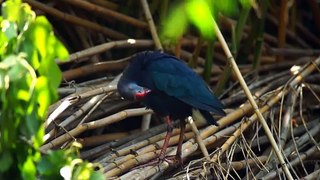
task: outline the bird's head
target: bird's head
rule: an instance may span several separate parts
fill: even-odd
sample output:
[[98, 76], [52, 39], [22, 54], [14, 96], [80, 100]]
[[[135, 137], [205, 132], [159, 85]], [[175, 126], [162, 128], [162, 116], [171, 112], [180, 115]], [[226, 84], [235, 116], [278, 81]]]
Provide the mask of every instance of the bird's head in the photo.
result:
[[140, 86], [133, 82], [126, 82], [125, 80], [121, 80], [121, 78], [118, 84], [118, 91], [121, 96], [125, 99], [130, 100], [142, 100], [151, 90], [148, 89]]

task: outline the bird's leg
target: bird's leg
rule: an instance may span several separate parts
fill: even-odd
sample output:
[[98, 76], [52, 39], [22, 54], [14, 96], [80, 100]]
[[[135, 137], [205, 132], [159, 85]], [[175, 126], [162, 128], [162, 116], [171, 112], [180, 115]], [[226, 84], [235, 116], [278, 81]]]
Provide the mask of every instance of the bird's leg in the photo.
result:
[[186, 126], [186, 124], [185, 120], [180, 120], [180, 132], [178, 144], [177, 148], [176, 157], [177, 157], [180, 164], [182, 164], [183, 163], [182, 158], [182, 144], [184, 139], [184, 135]]
[[180, 120], [180, 131], [179, 138], [176, 155], [172, 156], [166, 156], [166, 151], [169, 144], [169, 141], [171, 137], [173, 129], [173, 124], [171, 119], [168, 115], [166, 118], [165, 116], [165, 121], [167, 124], [167, 133], [161, 150], [159, 156], [159, 163], [162, 163], [160, 162], [165, 161], [169, 163], [170, 164], [178, 164], [176, 163], [182, 164], [182, 145], [184, 137], [186, 123], [185, 120]]
[[185, 128], [186, 124], [185, 120], [180, 120], [180, 128], [179, 139], [177, 147], [176, 155], [170, 156], [166, 156], [165, 155], [164, 160], [171, 164], [183, 164], [182, 155], [182, 145], [184, 138]]
[[165, 156], [167, 148], [168, 148], [169, 142], [170, 139], [172, 134], [173, 128], [173, 124], [172, 119], [168, 116], [166, 116], [165, 119], [165, 121], [167, 125], [167, 131], [162, 148], [158, 157], [155, 159], [149, 162], [138, 166], [134, 168], [134, 169], [157, 165], [163, 162], [164, 161], [168, 162], [170, 165], [172, 162], [170, 156]]
[[159, 159], [162, 160], [166, 159], [165, 158], [166, 151], [168, 147], [170, 138], [171, 138], [172, 133], [173, 129], [173, 124], [171, 118], [168, 116], [166, 116], [165, 119], [165, 121], [167, 125], [167, 133], [165, 137], [163, 145], [161, 151], [159, 155]]

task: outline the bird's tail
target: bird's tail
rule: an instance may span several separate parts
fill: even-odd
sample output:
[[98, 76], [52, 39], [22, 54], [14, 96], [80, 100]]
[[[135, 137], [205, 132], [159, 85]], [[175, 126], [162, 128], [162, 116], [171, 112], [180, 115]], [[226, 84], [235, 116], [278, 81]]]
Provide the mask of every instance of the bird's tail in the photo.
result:
[[203, 110], [193, 109], [192, 112], [192, 116], [195, 121], [202, 123], [210, 124], [218, 126], [219, 124], [217, 122], [208, 111]]

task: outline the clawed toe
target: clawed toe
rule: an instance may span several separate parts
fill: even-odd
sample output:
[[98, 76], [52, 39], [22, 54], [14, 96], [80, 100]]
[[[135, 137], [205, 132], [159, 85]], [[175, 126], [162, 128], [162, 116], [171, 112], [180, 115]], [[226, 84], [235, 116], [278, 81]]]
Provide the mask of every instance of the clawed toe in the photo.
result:
[[170, 164], [168, 165], [176, 165], [184, 163], [182, 162], [182, 158], [180, 156], [174, 155], [170, 155], [172, 156], [165, 156], [162, 161], [166, 161], [166, 162]]

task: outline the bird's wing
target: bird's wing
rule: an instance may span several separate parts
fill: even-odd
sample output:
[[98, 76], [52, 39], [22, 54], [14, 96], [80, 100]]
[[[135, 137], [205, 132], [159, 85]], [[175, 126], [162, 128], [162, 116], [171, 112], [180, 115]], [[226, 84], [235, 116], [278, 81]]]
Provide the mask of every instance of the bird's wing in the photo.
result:
[[212, 93], [209, 89], [205, 82], [193, 71], [184, 63], [178, 60], [171, 56], [166, 57], [157, 60], [149, 61], [145, 69], [151, 77], [155, 86], [158, 90], [162, 91], [171, 96], [175, 97], [180, 100], [196, 108], [212, 112], [219, 114], [224, 115], [223, 106], [220, 102]]

